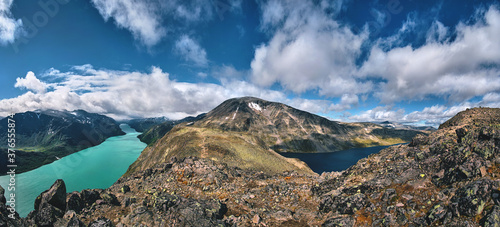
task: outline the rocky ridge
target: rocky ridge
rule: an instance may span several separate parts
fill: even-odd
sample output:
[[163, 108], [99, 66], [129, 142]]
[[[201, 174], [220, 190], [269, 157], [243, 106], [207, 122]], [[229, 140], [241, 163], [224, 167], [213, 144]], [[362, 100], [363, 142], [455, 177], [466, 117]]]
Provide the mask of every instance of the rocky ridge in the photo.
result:
[[334, 226], [340, 223], [347, 223], [363, 226], [368, 225], [381, 226], [420, 226], [424, 225], [441, 226], [498, 226], [500, 190], [498, 191], [500, 179], [500, 159], [499, 155], [500, 137], [500, 109], [476, 108], [459, 113], [456, 117], [442, 124], [439, 130], [428, 136], [416, 136], [410, 144], [391, 147], [360, 161], [337, 177], [321, 183], [312, 190], [321, 198], [319, 210], [328, 217], [325, 226]]
[[[0, 221], [10, 221], [9, 226], [27, 226], [37, 224], [41, 226], [243, 226], [496, 226], [500, 224], [500, 193], [499, 189], [500, 167], [499, 149], [500, 141], [500, 120], [498, 116], [500, 109], [478, 108], [462, 112], [467, 118], [456, 118], [443, 124], [439, 130], [428, 136], [416, 136], [410, 144], [394, 146], [361, 160], [357, 164], [342, 172], [325, 173], [320, 176], [289, 171], [273, 174], [243, 169], [208, 159], [195, 157], [175, 158], [121, 178], [108, 189], [85, 190], [66, 194], [63, 182], [58, 181], [48, 190], [40, 195], [35, 202], [35, 209], [27, 218], [11, 220], [6, 218], [4, 199], [0, 199]], [[65, 202], [61, 199], [65, 195]]]

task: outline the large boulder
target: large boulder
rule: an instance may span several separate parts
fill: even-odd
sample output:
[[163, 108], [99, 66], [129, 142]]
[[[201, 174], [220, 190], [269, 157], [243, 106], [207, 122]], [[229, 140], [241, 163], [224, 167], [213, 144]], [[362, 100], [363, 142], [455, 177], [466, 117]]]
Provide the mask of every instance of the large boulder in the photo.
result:
[[64, 182], [61, 178], [55, 181], [55, 182], [49, 189], [43, 192], [37, 197], [35, 201], [34, 208], [36, 210], [41, 210], [43, 204], [46, 203], [51, 205], [61, 210], [61, 211], [65, 211], [66, 209], [66, 187]]

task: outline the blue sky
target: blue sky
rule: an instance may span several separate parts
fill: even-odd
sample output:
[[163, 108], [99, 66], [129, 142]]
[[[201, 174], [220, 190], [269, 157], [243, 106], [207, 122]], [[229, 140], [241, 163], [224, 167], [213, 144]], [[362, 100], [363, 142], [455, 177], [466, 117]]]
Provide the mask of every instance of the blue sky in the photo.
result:
[[0, 0], [0, 115], [37, 109], [84, 110], [108, 115], [117, 119], [162, 116], [177, 118], [206, 112], [230, 97], [253, 96], [283, 103], [339, 121], [390, 121], [412, 124], [437, 125], [463, 109], [478, 106], [500, 107], [500, 5], [498, 1], [438, 1], [394, 0], [364, 1], [347, 0], [341, 1], [299, 0], [293, 1], [263, 0], [88, 0], [44, 0], [36, 1]]

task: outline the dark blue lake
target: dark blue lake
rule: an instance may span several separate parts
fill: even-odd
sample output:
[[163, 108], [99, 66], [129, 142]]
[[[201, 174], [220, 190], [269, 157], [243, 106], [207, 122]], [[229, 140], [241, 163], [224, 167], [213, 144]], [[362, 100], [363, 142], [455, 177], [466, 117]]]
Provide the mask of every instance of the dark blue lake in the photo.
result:
[[315, 172], [320, 174], [324, 172], [339, 171], [345, 170], [351, 166], [355, 164], [361, 159], [366, 157], [373, 153], [377, 153], [381, 150], [390, 146], [376, 146], [378, 147], [359, 148], [355, 148], [347, 150], [340, 151], [328, 153], [280, 153], [282, 156], [290, 158], [297, 158], [303, 161]]

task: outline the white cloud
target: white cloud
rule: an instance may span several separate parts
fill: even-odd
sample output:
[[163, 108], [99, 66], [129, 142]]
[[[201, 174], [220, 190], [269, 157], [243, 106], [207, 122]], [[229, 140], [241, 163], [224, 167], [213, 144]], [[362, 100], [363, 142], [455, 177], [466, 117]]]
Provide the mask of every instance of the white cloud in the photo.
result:
[[450, 106], [442, 105], [435, 105], [427, 107], [420, 111], [415, 111], [408, 113], [403, 109], [390, 106], [378, 106], [372, 109], [364, 111], [352, 116], [347, 117], [345, 120], [349, 121], [378, 122], [387, 121], [406, 124], [411, 124], [432, 126], [437, 128], [441, 124], [454, 116], [458, 113], [467, 109], [482, 106], [500, 108], [500, 94], [496, 93], [487, 94], [480, 102], [465, 102]]
[[92, 0], [93, 4], [98, 10], [101, 15], [106, 21], [113, 18], [117, 26], [131, 31], [135, 39], [139, 40], [143, 44], [150, 47], [159, 43], [166, 34], [166, 29], [162, 24], [162, 18], [160, 12], [158, 11], [159, 7], [158, 3], [154, 1], [119, 0]]
[[241, 0], [208, 1], [204, 0], [192, 0], [188, 1], [182, 0], [149, 0], [145, 1], [139, 0], [92, 0], [92, 2], [106, 22], [112, 18], [117, 26], [129, 30], [133, 35], [133, 37], [141, 43], [148, 47], [154, 46], [161, 42], [168, 34], [184, 32], [194, 23], [199, 23], [211, 20], [216, 13], [222, 20], [225, 13], [237, 13], [241, 12]]
[[233, 80], [240, 80], [244, 78], [247, 74], [247, 72], [245, 71], [239, 71], [236, 69], [231, 65], [221, 65], [223, 66], [219, 66], [213, 67], [212, 74], [215, 78], [217, 78], [222, 81]]
[[14, 19], [10, 11], [11, 5], [12, 7], [13, 0], [0, 0], [0, 44], [3, 45], [10, 43], [13, 43], [21, 31], [23, 23], [21, 19]]
[[334, 104], [331, 105], [329, 109], [331, 111], [335, 111], [339, 112], [344, 111], [350, 109], [354, 106], [357, 106], [359, 103], [359, 98], [357, 95], [351, 94], [343, 94], [341, 98], [340, 103]]
[[43, 93], [47, 90], [48, 85], [42, 82], [36, 77], [34, 73], [30, 71], [30, 73], [29, 71], [25, 77], [26, 78], [17, 78], [16, 80], [15, 87], [18, 88], [24, 88], [39, 93]]
[[403, 100], [423, 99], [429, 95], [435, 95], [447, 98], [456, 102], [462, 102], [474, 97], [500, 90], [500, 80], [498, 68], [500, 64], [500, 43], [498, 39], [500, 35], [500, 11], [492, 5], [484, 14], [480, 14], [477, 23], [471, 25], [459, 24], [456, 28], [456, 38], [452, 41], [447, 41], [447, 28], [437, 21], [429, 31], [427, 43], [415, 49], [411, 46], [399, 47], [384, 51], [382, 47], [375, 45], [371, 50], [369, 58], [363, 65], [359, 73], [364, 76], [381, 78], [387, 82], [381, 84], [375, 94], [378, 98], [387, 103]]
[[324, 2], [320, 4], [316, 4], [311, 1], [295, 1], [293, 5], [285, 1], [279, 1], [275, 0], [262, 4], [262, 14], [261, 29], [273, 32], [271, 41], [256, 48], [254, 58], [251, 63], [252, 75], [252, 81], [258, 85], [267, 87], [279, 82], [286, 89], [298, 93], [318, 89], [320, 95], [330, 97], [339, 97], [345, 94], [358, 94], [371, 90], [372, 84], [368, 82], [360, 82], [354, 76], [357, 58], [361, 52], [361, 46], [368, 38], [368, 33], [366, 29], [359, 34], [355, 34], [347, 27], [341, 25], [332, 19], [331, 10], [325, 10], [334, 7]]
[[208, 62], [205, 49], [201, 47], [198, 43], [187, 35], [183, 35], [176, 41], [175, 46], [175, 52], [179, 54], [184, 60], [195, 64], [197, 66], [207, 66]]
[[[0, 100], [0, 116], [5, 116], [11, 112], [22, 112], [39, 109], [46, 109], [67, 110], [82, 109], [92, 112], [104, 114], [119, 119], [131, 117], [149, 117], [166, 116], [174, 119], [209, 111], [227, 99], [235, 97], [252, 96], [274, 101], [286, 103], [304, 110], [314, 112], [321, 112], [328, 109], [330, 102], [325, 100], [313, 101], [301, 99], [288, 99], [284, 92], [264, 89], [247, 82], [239, 80], [226, 80], [222, 84], [198, 83], [187, 83], [171, 80], [168, 73], [163, 72], [160, 68], [154, 67], [148, 73], [132, 71], [122, 71], [102, 69], [94, 69], [91, 65], [73, 66], [71, 71], [63, 72], [56, 69], [51, 69], [41, 76], [45, 81], [41, 81], [30, 71], [25, 78], [19, 78], [16, 87], [33, 90], [14, 98]], [[45, 90], [50, 87], [49, 91]]]
[[170, 14], [175, 18], [182, 21], [189, 22], [196, 22], [201, 21], [212, 18], [213, 14], [213, 10], [210, 1], [200, 0], [185, 1], [183, 0], [172, 0], [168, 1], [160, 1], [161, 6], [163, 11], [164, 10], [169, 14]]

